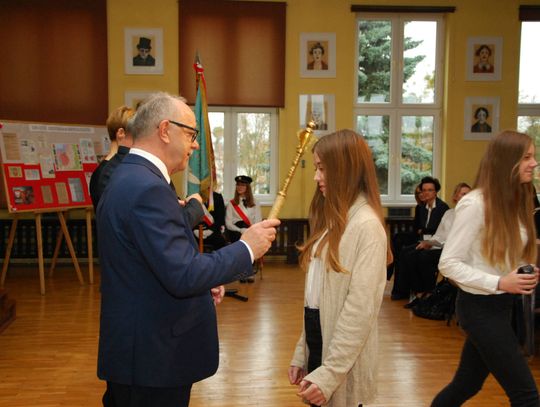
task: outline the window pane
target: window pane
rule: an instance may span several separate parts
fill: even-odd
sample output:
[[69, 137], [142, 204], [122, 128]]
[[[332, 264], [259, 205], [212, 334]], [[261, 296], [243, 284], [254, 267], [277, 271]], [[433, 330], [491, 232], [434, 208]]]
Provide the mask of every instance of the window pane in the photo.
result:
[[364, 136], [372, 152], [375, 164], [380, 193], [384, 195], [388, 194], [388, 168], [389, 146], [389, 116], [357, 116], [357, 123], [356, 127], [358, 132]]
[[540, 82], [538, 79], [538, 68], [540, 65], [540, 54], [538, 51], [538, 40], [540, 37], [540, 22], [522, 22], [520, 61], [519, 84], [519, 103], [540, 103]]
[[392, 26], [390, 21], [359, 20], [359, 50], [358, 73], [358, 94], [357, 101], [365, 103], [381, 103], [390, 101], [391, 59], [391, 54]]
[[434, 21], [406, 21], [404, 28], [403, 60], [404, 65], [403, 76], [403, 84], [402, 93], [403, 103], [434, 103], [435, 87], [435, 71], [436, 53], [437, 23]]
[[239, 113], [237, 117], [237, 150], [238, 156], [237, 173], [247, 175], [253, 178], [252, 190], [254, 194], [270, 194], [270, 123], [271, 115], [267, 113]]
[[432, 116], [402, 116], [401, 157], [401, 169], [400, 173], [401, 185], [401, 194], [414, 194], [414, 189], [423, 177], [432, 175], [433, 161], [433, 143], [434, 121]]
[[[540, 163], [540, 116], [518, 116], [518, 131], [525, 133], [532, 137], [534, 139], [536, 148], [536, 160]], [[534, 182], [537, 192], [540, 192], [540, 178], [538, 170], [538, 166], [535, 172], [535, 182]]]
[[217, 177], [217, 184], [215, 188], [215, 192], [223, 193], [224, 160], [224, 112], [208, 112], [212, 137], [212, 141], [214, 152]]

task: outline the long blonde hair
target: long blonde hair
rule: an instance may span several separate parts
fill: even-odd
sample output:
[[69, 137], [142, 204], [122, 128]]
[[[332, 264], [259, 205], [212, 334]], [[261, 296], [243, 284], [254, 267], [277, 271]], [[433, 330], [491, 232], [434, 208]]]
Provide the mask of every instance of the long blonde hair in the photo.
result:
[[[513, 131], [504, 131], [495, 137], [490, 143], [480, 165], [475, 184], [475, 188], [482, 189], [485, 209], [485, 231], [482, 240], [482, 253], [491, 265], [516, 267], [522, 260], [531, 263], [536, 263], [536, 251], [535, 228], [533, 218], [533, 183], [521, 183], [519, 169], [521, 161], [531, 145], [532, 139], [525, 134]], [[520, 224], [526, 228], [528, 240], [524, 246], [520, 235]]]
[[371, 152], [363, 137], [351, 130], [346, 129], [321, 137], [313, 147], [312, 152], [318, 155], [324, 167], [324, 173], [326, 189], [326, 198], [317, 187], [312, 200], [309, 211], [310, 236], [304, 245], [300, 247], [300, 263], [303, 268], [307, 269], [314, 244], [318, 241], [327, 229], [328, 233], [322, 238], [314, 256], [319, 257], [324, 246], [328, 245], [327, 266], [338, 272], [346, 272], [339, 260], [339, 244], [346, 227], [348, 212], [360, 193], [364, 193], [368, 203], [376, 213], [384, 228], [384, 220], [374, 163]]

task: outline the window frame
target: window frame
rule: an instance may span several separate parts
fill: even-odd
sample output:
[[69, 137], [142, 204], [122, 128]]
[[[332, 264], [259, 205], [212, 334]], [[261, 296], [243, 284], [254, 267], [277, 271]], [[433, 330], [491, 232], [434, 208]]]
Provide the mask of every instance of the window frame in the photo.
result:
[[208, 112], [219, 112], [224, 113], [223, 148], [224, 153], [223, 184], [222, 194], [226, 202], [234, 197], [235, 185], [234, 177], [240, 174], [237, 174], [238, 161], [237, 158], [237, 115], [243, 113], [263, 113], [270, 114], [270, 132], [269, 136], [270, 140], [270, 190], [269, 194], [254, 194], [254, 196], [261, 206], [271, 206], [275, 199], [277, 192], [278, 184], [278, 112], [276, 108], [251, 107], [209, 106], [208, 106]]
[[[520, 97], [519, 98], [520, 87], [521, 83], [518, 77], [517, 111], [516, 118], [516, 129], [522, 130], [519, 127], [519, 121], [520, 117], [540, 117], [540, 100], [536, 103], [519, 103]], [[522, 19], [520, 22], [520, 45], [519, 62], [521, 66], [522, 60], [522, 54], [521, 56], [522, 48], [521, 44], [522, 40], [521, 35], [523, 31], [523, 23], [533, 23], [540, 24], [540, 21], [533, 19]], [[540, 155], [540, 145], [537, 144], [536, 140], [534, 140], [536, 147], [536, 156], [538, 161]], [[539, 173], [535, 170], [535, 183], [537, 187], [540, 181], [539, 177]], [[540, 196], [540, 192], [537, 188], [537, 195]]]
[[[358, 76], [355, 69], [353, 96], [353, 122], [356, 126], [358, 116], [368, 116], [372, 115], [389, 116], [389, 120], [388, 189], [388, 194], [381, 194], [381, 199], [384, 206], [410, 206], [415, 203], [414, 194], [401, 194], [401, 125], [403, 116], [433, 116], [433, 124], [432, 176], [440, 178], [442, 155], [442, 123], [443, 93], [445, 45], [444, 41], [445, 19], [443, 14], [435, 13], [369, 13], [357, 12], [355, 20], [355, 66], [358, 66], [359, 56], [359, 39], [360, 21], [370, 20], [375, 21], [386, 20], [392, 23], [392, 48], [390, 90], [390, 102], [384, 103], [358, 102]], [[435, 75], [434, 98], [433, 103], [403, 103], [403, 43], [406, 21], [437, 21], [437, 32], [435, 60]]]

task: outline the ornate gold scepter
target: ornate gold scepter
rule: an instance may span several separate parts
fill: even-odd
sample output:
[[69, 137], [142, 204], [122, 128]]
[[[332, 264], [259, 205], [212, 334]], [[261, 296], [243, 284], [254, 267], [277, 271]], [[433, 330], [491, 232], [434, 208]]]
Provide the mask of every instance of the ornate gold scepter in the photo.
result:
[[287, 190], [301, 158], [316, 126], [315, 122], [313, 120], [308, 123], [306, 128], [298, 132], [299, 143], [296, 149], [296, 154], [291, 167], [283, 184], [282, 188], [278, 193], [273, 205], [268, 215], [268, 219], [276, 219], [285, 201]]

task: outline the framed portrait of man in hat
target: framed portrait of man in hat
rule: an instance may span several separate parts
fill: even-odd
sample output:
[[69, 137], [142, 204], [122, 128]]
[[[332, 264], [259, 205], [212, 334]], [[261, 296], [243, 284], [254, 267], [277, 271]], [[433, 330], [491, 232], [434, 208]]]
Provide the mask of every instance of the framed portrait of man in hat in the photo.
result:
[[160, 28], [125, 28], [125, 74], [163, 74], [163, 30]]

